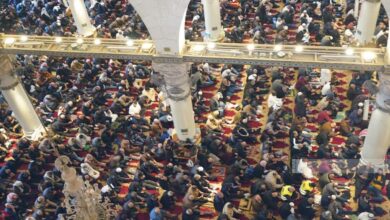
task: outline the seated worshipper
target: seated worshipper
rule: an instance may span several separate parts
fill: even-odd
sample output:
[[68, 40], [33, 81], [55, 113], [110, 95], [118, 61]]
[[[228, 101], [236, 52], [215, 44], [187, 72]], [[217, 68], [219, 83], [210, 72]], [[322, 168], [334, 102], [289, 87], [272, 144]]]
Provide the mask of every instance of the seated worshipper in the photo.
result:
[[136, 217], [139, 212], [139, 207], [138, 207], [131, 201], [127, 201], [129, 202], [124, 203], [123, 207], [118, 217], [119, 219], [119, 220], [136, 219]]
[[235, 218], [234, 215], [236, 214], [240, 214], [243, 212], [239, 209], [236, 209], [233, 205], [232, 203], [228, 202], [224, 205], [223, 209], [222, 214], [225, 214], [228, 218], [230, 220], [238, 220], [238, 218]]
[[198, 209], [194, 209], [188, 208], [187, 209], [183, 209], [181, 219], [184, 220], [193, 220], [200, 219], [200, 217], [209, 218], [215, 213], [213, 212], [207, 211], [203, 211]]
[[310, 198], [304, 198], [303, 201], [300, 202], [298, 206], [298, 213], [301, 214], [302, 218], [305, 219], [314, 219], [316, 215], [316, 211], [314, 207], [314, 198], [312, 197], [308, 197]]
[[327, 207], [330, 203], [332, 199], [332, 196], [336, 196], [337, 200], [343, 202], [343, 203], [348, 201], [349, 197], [349, 194], [347, 193], [342, 193], [342, 190], [346, 189], [344, 185], [340, 184], [340, 185], [336, 182], [328, 182], [323, 188], [321, 192], [321, 206], [323, 207]]
[[105, 166], [106, 166], [105, 163], [101, 162], [100, 162], [90, 154], [87, 154], [84, 159], [84, 163], [86, 163], [92, 167], [92, 168], [96, 170], [103, 171]]
[[233, 139], [240, 139], [250, 144], [256, 143], [257, 141], [257, 133], [258, 129], [249, 127], [248, 122], [248, 118], [246, 118], [242, 117], [242, 119], [236, 126], [233, 130]]
[[309, 166], [308, 160], [305, 157], [304, 159], [300, 159], [298, 163], [297, 172], [302, 174], [306, 179], [310, 179], [314, 178], [312, 170]]
[[94, 137], [91, 144], [91, 154], [96, 158], [100, 160], [107, 156], [108, 150], [107, 146], [103, 141], [101, 137]]
[[200, 90], [197, 94], [197, 96], [194, 95], [192, 98], [193, 98], [193, 102], [194, 110], [196, 115], [202, 115], [202, 114], [210, 111], [210, 109], [208, 105], [205, 103], [207, 103], [207, 99], [203, 96], [203, 92], [201, 91]]
[[348, 215], [350, 214], [354, 214], [354, 212], [352, 211], [350, 211], [344, 208], [340, 202], [335, 199], [337, 199], [336, 195], [332, 195], [331, 198], [332, 201], [331, 202], [328, 207], [328, 210], [331, 212], [333, 220], [334, 219], [342, 219], [346, 218], [349, 219]]
[[349, 85], [349, 87], [347, 91], [347, 96], [348, 100], [352, 101], [353, 100], [359, 95], [362, 93], [360, 89], [356, 86], [357, 85], [351, 82]]
[[211, 193], [211, 190], [209, 182], [204, 178], [200, 175], [199, 174], [195, 174], [193, 177], [193, 185], [197, 187], [201, 192], [206, 193]]
[[367, 188], [369, 193], [372, 194], [372, 200], [379, 203], [384, 201], [384, 199], [382, 193], [382, 189], [384, 188], [386, 179], [384, 172], [382, 168], [381, 167], [375, 175], [374, 173], [374, 176]]
[[270, 95], [269, 93], [267, 104], [268, 102], [268, 107], [270, 110], [270, 112], [272, 112], [277, 110], [283, 106], [283, 99], [279, 98], [276, 96], [275, 92], [271, 91]]
[[198, 88], [203, 88], [211, 86], [215, 84], [216, 83], [215, 80], [212, 75], [209, 74], [202, 70], [201, 73], [202, 73], [198, 86]]
[[331, 117], [330, 118], [331, 112], [328, 110], [326, 109], [318, 113], [317, 118], [317, 122], [320, 124], [322, 124], [326, 122], [330, 122], [332, 123], [333, 121]]
[[187, 191], [188, 184], [190, 183], [190, 179], [189, 176], [182, 173], [178, 173], [175, 177], [173, 181], [172, 182], [172, 187], [175, 193], [181, 195], [185, 195], [185, 194]]
[[153, 102], [156, 101], [157, 94], [154, 88], [148, 87], [150, 86], [145, 86], [145, 88], [142, 92], [141, 96], [145, 96], [148, 97], [149, 100]]
[[9, 216], [10, 218], [8, 219], [20, 219], [18, 211], [19, 211], [20, 198], [19, 197], [16, 193], [12, 192], [6, 196], [5, 210], [4, 209], [5, 214]]
[[[120, 106], [120, 107], [125, 108], [129, 107], [132, 103], [132, 98], [129, 96], [125, 95], [121, 95], [118, 99], [117, 101], [119, 102]], [[133, 101], [133, 103], [135, 102], [137, 101]]]
[[307, 111], [308, 100], [307, 99], [302, 92], [298, 92], [296, 97], [295, 100], [295, 106], [294, 111], [296, 115], [296, 116], [301, 117], [306, 117]]
[[111, 174], [107, 180], [107, 185], [108, 185], [116, 191], [119, 192], [121, 184], [129, 181], [130, 179], [126, 173], [119, 167], [117, 168], [115, 168], [111, 173]]
[[249, 104], [245, 105], [242, 111], [244, 113], [248, 116], [250, 120], [258, 121], [258, 120], [257, 116], [259, 112], [257, 106], [258, 108], [258, 103], [255, 101], [253, 101]]
[[294, 187], [290, 185], [286, 185], [281, 188], [281, 190], [280, 195], [282, 200], [285, 201], [293, 201], [296, 197], [297, 196], [296, 191]]
[[222, 184], [221, 191], [228, 200], [234, 198], [239, 198], [243, 196], [244, 194], [244, 192], [240, 190], [241, 183], [240, 182], [240, 177], [238, 176], [230, 175], [226, 177]]
[[203, 196], [205, 195], [199, 190], [198, 190], [196, 186], [190, 186], [187, 191], [183, 199], [183, 208], [197, 209], [205, 203], [208, 202], [207, 196]]
[[267, 173], [265, 177], [265, 183], [267, 186], [267, 188], [274, 190], [281, 189], [284, 185], [284, 183], [282, 177], [275, 171], [271, 171]]
[[222, 132], [222, 119], [218, 119], [214, 112], [213, 112], [209, 114], [208, 117], [206, 124], [207, 128], [215, 132]]
[[118, 198], [118, 194], [109, 186], [108, 185], [104, 185], [101, 189], [101, 195], [103, 198], [103, 199], [107, 198], [111, 200], [110, 201], [114, 203], [118, 203], [120, 202]]
[[164, 115], [159, 118], [160, 124], [161, 122], [162, 127], [168, 129], [173, 127], [173, 119], [171, 115], [167, 114], [168, 115]]
[[87, 163], [81, 163], [81, 172], [83, 175], [87, 175], [95, 179], [98, 179], [100, 176], [100, 172], [96, 170], [95, 170]]
[[57, 206], [58, 205], [50, 201], [47, 201], [44, 196], [39, 196], [35, 201], [34, 205], [34, 209], [39, 209], [43, 211], [47, 214], [54, 214], [57, 210], [56, 211]]
[[261, 197], [265, 205], [269, 211], [273, 212], [277, 212], [278, 208], [279, 197], [279, 193], [275, 191], [269, 190], [268, 190], [261, 194]]
[[227, 201], [226, 202], [226, 198], [225, 198], [223, 193], [222, 192], [218, 192], [214, 197], [214, 199], [213, 203], [214, 207], [217, 212], [222, 213], [224, 207]]
[[45, 199], [47, 203], [52, 203], [59, 204], [61, 200], [62, 190], [63, 189], [58, 186], [48, 186], [42, 191], [42, 195]]
[[334, 123], [328, 122], [324, 122], [324, 123], [320, 125], [317, 137], [316, 138], [317, 144], [322, 145], [326, 145], [329, 143], [331, 136], [332, 138], [335, 134], [334, 129]]
[[316, 185], [313, 181], [309, 180], [303, 180], [300, 186], [299, 191], [301, 194], [302, 195], [308, 198], [308, 197], [312, 196], [312, 192], [314, 191]]
[[4, 119], [3, 124], [6, 128], [13, 133], [15, 133], [15, 135], [22, 134], [22, 129], [18, 122], [16, 120], [13, 116], [10, 115], [8, 116]]
[[111, 123], [112, 119], [107, 113], [105, 110], [106, 109], [99, 109], [94, 113], [93, 118], [96, 127], [97, 126], [100, 124], [102, 125], [109, 124]]
[[222, 93], [219, 92], [215, 95], [209, 100], [210, 104], [210, 111], [215, 112], [213, 111], [218, 111], [219, 113], [219, 115], [223, 115], [225, 107], [225, 103], [221, 100], [223, 100], [223, 96]]
[[303, 136], [297, 132], [294, 132], [292, 146], [291, 154], [292, 154], [294, 158], [298, 159], [299, 158], [303, 158], [308, 156], [310, 143], [306, 141], [305, 140]]
[[355, 109], [349, 114], [348, 119], [349, 117], [349, 122], [351, 126], [360, 127], [364, 124], [362, 124], [363, 122], [363, 109], [361, 108], [357, 108], [359, 109]]
[[160, 199], [160, 202], [162, 206], [162, 209], [166, 210], [170, 210], [175, 207], [175, 199], [174, 192], [172, 191], [165, 191]]

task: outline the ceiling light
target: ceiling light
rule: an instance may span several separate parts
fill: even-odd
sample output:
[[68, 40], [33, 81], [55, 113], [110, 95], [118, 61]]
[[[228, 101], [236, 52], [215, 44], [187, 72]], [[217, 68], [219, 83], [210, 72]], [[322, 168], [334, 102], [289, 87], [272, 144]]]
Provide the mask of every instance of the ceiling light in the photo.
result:
[[197, 52], [201, 51], [205, 49], [205, 46], [200, 44], [193, 46], [192, 50], [197, 51]]
[[56, 43], [61, 43], [62, 42], [62, 38], [60, 37], [56, 37], [55, 40]]
[[100, 45], [101, 44], [101, 40], [99, 39], [95, 39], [94, 42], [95, 45]]
[[4, 44], [8, 45], [12, 45], [15, 41], [15, 38], [7, 38], [4, 40]]
[[248, 43], [247, 48], [249, 51], [253, 51], [255, 49], [255, 45], [253, 44], [249, 44]]
[[142, 49], [145, 50], [151, 49], [150, 48], [154, 45], [151, 43], [143, 43], [142, 45]]
[[367, 62], [371, 62], [376, 58], [376, 54], [375, 53], [370, 51], [365, 51], [367, 52], [363, 52], [362, 55], [363, 60]]
[[279, 44], [274, 46], [274, 51], [277, 52], [282, 50], [282, 45]]
[[214, 49], [216, 47], [216, 43], [212, 42], [211, 42], [207, 44], [207, 48], [210, 49]]
[[24, 42], [28, 41], [28, 37], [26, 35], [22, 35], [20, 38], [21, 43], [22, 42]]
[[345, 50], [345, 54], [349, 56], [352, 56], [354, 53], [354, 49], [352, 48], [348, 48]]
[[134, 45], [134, 41], [130, 39], [128, 41], [127, 39], [126, 45], [130, 47]]
[[303, 51], [304, 49], [305, 48], [301, 45], [297, 45], [295, 48], [295, 52], [299, 53]]
[[78, 38], [76, 41], [77, 44], [82, 44], [84, 42], [82, 38]]

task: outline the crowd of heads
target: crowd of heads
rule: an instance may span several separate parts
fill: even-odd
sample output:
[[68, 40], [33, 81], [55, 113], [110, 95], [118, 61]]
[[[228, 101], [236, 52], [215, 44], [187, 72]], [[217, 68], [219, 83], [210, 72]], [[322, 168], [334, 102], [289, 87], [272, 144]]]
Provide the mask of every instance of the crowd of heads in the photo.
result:
[[[369, 166], [357, 166], [364, 137], [357, 134], [368, 126], [363, 117], [364, 100], [374, 100], [376, 91], [366, 89], [374, 87], [376, 76], [372, 72], [354, 73], [350, 82], [342, 82], [333, 70], [274, 68], [252, 66], [194, 63], [189, 70], [195, 118], [200, 127], [201, 141], [178, 142], [175, 137], [169, 101], [153, 79], [158, 73], [154, 72], [150, 63], [136, 60], [129, 61], [88, 58], [83, 59], [20, 55], [17, 59], [16, 71], [47, 130], [47, 135], [36, 142], [24, 138], [21, 127], [3, 99], [1, 108], [0, 153], [1, 164], [0, 177], [0, 196], [4, 219], [66, 219], [67, 215], [62, 191], [64, 183], [59, 172], [53, 165], [57, 156], [67, 156], [83, 180], [99, 186], [102, 195], [121, 207], [118, 211], [117, 220], [143, 218], [139, 215], [146, 212], [152, 220], [181, 218], [186, 220], [202, 218], [235, 219], [268, 219], [278, 215], [285, 219], [312, 219], [316, 216], [322, 219], [342, 219], [351, 214], [359, 215], [359, 219], [371, 219], [384, 214], [380, 204], [387, 200], [382, 191], [386, 186], [386, 170], [375, 171]], [[325, 1], [294, 1], [282, 2], [263, 0], [225, 1], [221, 2], [222, 21], [225, 28], [225, 41], [238, 43], [247, 42], [262, 43], [339, 45], [352, 43], [357, 23], [352, 12], [354, 1], [343, 6]], [[13, 1], [1, 5], [0, 20], [0, 31], [8, 33], [60, 36], [73, 36], [78, 33], [69, 12], [61, 1]], [[97, 36], [104, 38], [129, 38], [136, 39], [149, 37], [146, 27], [128, 2], [111, 0], [103, 1], [99, 0], [93, 3], [85, 1], [93, 24], [97, 27]], [[205, 35], [204, 15], [200, 1], [191, 1], [187, 14], [186, 39], [202, 40]], [[387, 43], [388, 18], [382, 11], [375, 32], [378, 46], [383, 46]], [[245, 212], [239, 208], [238, 201], [250, 201], [250, 210]], [[343, 96], [337, 88], [341, 87], [349, 88]], [[358, 209], [347, 208], [354, 201], [358, 204]], [[209, 87], [219, 88], [210, 97]], [[346, 140], [342, 143], [333, 143], [341, 136]], [[264, 129], [259, 125], [266, 118]], [[316, 124], [318, 129], [311, 129], [311, 124]], [[345, 105], [347, 99], [351, 101], [351, 106]]]

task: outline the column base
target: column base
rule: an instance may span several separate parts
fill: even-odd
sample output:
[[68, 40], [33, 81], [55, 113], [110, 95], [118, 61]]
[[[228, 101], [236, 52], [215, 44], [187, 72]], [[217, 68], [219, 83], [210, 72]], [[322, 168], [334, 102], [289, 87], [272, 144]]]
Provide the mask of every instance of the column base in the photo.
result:
[[93, 29], [86, 31], [83, 33], [79, 35], [82, 35], [84, 37], [96, 37], [97, 31], [96, 33], [96, 28], [93, 28]]
[[24, 132], [24, 136], [31, 140], [35, 141], [38, 140], [46, 134], [46, 129], [42, 126], [40, 126], [40, 127], [31, 132]]
[[224, 38], [225, 38], [225, 34], [224, 30], [222, 30], [218, 37], [215, 38], [205, 37], [204, 41], [209, 42], [223, 42]]
[[188, 140], [192, 140], [190, 141], [195, 144], [200, 144], [201, 142], [201, 134], [200, 129], [198, 125], [196, 125], [195, 132], [195, 136], [193, 137], [189, 137], [188, 136], [187, 140], [184, 140], [179, 139], [179, 138], [175, 129], [172, 130], [173, 139], [179, 143], [186, 143], [187, 141]]
[[363, 158], [361, 158], [359, 164], [359, 166], [365, 165], [366, 166], [371, 165], [374, 169], [375, 173], [378, 169], [382, 169], [385, 170], [387, 167], [387, 165], [386, 165], [384, 160], [367, 160]]

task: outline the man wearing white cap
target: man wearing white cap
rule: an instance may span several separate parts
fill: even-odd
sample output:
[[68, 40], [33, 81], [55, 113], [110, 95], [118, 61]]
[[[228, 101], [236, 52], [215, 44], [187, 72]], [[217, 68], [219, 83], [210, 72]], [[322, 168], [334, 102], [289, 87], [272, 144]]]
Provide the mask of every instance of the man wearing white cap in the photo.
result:
[[374, 214], [367, 212], [363, 212], [358, 215], [358, 220], [371, 220], [375, 219], [375, 218]]

